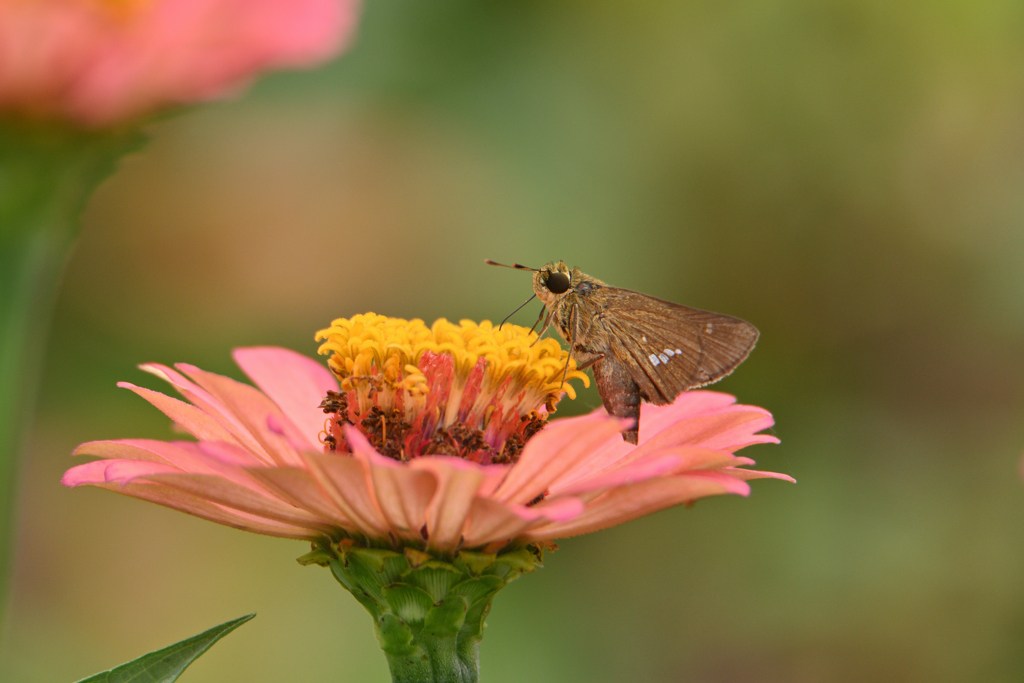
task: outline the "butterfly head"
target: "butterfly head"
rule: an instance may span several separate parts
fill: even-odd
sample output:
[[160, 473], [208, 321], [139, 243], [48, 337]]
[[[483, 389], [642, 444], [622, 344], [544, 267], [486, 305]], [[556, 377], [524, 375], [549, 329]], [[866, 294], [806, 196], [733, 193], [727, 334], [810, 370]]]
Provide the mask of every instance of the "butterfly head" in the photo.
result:
[[563, 261], [548, 264], [535, 272], [533, 278], [533, 289], [538, 298], [549, 307], [564, 294], [572, 289], [574, 282], [574, 274]]

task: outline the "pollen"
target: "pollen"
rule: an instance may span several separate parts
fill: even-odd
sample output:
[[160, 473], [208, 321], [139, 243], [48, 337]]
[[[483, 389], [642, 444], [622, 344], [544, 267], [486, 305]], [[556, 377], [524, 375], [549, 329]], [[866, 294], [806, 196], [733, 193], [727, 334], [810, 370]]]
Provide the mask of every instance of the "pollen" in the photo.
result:
[[589, 381], [555, 339], [542, 339], [524, 327], [463, 320], [458, 325], [441, 318], [428, 327], [421, 319], [406, 320], [369, 313], [334, 320], [329, 328], [316, 333], [320, 354], [328, 355], [328, 365], [339, 380], [347, 399], [329, 422], [339, 428], [325, 428], [325, 445], [331, 450], [344, 447], [340, 424], [352, 424], [360, 428], [381, 452], [400, 460], [427, 454], [451, 454], [482, 462], [504, 462], [514, 460], [526, 439], [539, 430], [564, 393], [575, 399], [575, 390], [566, 380], [579, 379], [588, 387]]

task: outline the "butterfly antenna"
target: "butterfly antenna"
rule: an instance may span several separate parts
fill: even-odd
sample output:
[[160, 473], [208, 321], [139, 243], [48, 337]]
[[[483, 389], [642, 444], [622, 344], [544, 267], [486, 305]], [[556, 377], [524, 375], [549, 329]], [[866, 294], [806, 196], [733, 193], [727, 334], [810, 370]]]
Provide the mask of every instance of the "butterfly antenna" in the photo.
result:
[[499, 325], [499, 331], [505, 323], [516, 313], [523, 308], [528, 304], [535, 298], [536, 298], [536, 294], [534, 294], [525, 302], [518, 307], [504, 319], [502, 321]]
[[514, 263], [511, 265], [502, 264], [489, 259], [485, 259], [485, 263], [489, 265], [497, 266], [515, 269], [520, 270], [524, 270], [528, 271], [537, 272], [537, 269], [532, 268], [516, 263]]

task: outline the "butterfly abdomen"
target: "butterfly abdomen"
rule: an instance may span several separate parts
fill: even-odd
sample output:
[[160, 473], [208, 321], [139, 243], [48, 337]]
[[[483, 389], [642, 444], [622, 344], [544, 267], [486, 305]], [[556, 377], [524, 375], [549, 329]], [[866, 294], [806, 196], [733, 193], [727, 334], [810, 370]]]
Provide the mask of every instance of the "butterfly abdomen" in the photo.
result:
[[622, 432], [624, 440], [636, 446], [638, 440], [641, 394], [640, 389], [626, 368], [613, 357], [606, 356], [593, 365], [593, 373], [605, 407], [609, 414], [622, 418], [633, 419], [633, 425]]

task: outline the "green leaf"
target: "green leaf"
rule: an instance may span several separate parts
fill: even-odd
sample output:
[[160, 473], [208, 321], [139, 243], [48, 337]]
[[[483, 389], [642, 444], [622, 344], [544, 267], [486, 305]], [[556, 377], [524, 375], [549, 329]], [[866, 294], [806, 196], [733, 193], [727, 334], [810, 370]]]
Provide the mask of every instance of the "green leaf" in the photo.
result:
[[209, 629], [202, 633], [109, 670], [84, 679], [77, 683], [173, 683], [187, 667], [221, 638], [242, 624], [253, 618], [256, 614], [250, 614]]

